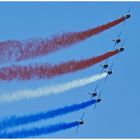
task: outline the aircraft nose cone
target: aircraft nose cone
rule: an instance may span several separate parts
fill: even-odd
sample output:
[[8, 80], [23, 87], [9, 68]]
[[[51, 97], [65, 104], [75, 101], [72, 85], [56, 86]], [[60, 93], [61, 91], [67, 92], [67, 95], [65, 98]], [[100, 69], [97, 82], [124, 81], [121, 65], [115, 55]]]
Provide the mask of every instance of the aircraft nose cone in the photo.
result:
[[97, 96], [97, 93], [94, 93], [95, 96]]
[[132, 16], [129, 14], [127, 16], [126, 14], [126, 19], [128, 19]]
[[80, 125], [84, 124], [84, 121], [82, 119], [79, 123]]
[[105, 67], [106, 69], [108, 66], [108, 64], [106, 64]]
[[118, 43], [122, 41], [118, 38], [116, 41]]
[[112, 73], [112, 71], [108, 71], [108, 74], [111, 75]]
[[101, 99], [99, 98], [98, 97], [97, 102], [101, 102]]
[[124, 48], [120, 48], [121, 53], [123, 50], [124, 52]]

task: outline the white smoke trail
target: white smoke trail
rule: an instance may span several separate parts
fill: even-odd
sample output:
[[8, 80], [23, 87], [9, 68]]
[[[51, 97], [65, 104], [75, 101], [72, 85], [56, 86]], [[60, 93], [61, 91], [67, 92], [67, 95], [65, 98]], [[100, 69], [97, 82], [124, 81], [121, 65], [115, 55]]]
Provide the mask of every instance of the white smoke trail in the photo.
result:
[[49, 87], [43, 87], [33, 90], [24, 90], [16, 92], [12, 94], [11, 92], [11, 94], [3, 95], [0, 96], [0, 102], [8, 102], [24, 99], [26, 99], [38, 97], [46, 96], [50, 94], [56, 94], [60, 93], [82, 86], [89, 84], [93, 82], [95, 82], [104, 78], [107, 76], [107, 73], [103, 72], [105, 73], [90, 76], [88, 77], [75, 80], [62, 84], [58, 85], [53, 85]]

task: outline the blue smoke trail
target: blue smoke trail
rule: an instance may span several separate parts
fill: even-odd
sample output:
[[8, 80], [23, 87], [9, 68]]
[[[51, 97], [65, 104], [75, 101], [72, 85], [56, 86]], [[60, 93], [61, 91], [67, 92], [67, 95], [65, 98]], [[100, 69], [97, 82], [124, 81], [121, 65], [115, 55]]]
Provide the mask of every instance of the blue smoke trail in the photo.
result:
[[0, 133], [0, 138], [24, 138], [32, 136], [37, 136], [45, 134], [48, 134], [64, 130], [69, 129], [71, 128], [79, 125], [79, 122], [77, 121], [73, 122], [67, 123], [61, 123], [57, 124], [44, 127], [38, 128], [24, 129], [19, 131], [11, 132], [12, 133], [8, 132], [10, 133], [6, 132]]
[[35, 114], [28, 115], [19, 117], [13, 116], [12, 116], [8, 118], [3, 119], [5, 120], [0, 121], [0, 129], [4, 129], [10, 127], [12, 127], [20, 125], [34, 122], [39, 121], [45, 119], [53, 118], [59, 116], [63, 115], [76, 111], [83, 109], [92, 105], [96, 103], [96, 101], [94, 98], [93, 100], [89, 100], [85, 102], [83, 102], [79, 104], [74, 104], [70, 106], [66, 106], [62, 108], [57, 108], [59, 109], [52, 110], [45, 112], [43, 112]]

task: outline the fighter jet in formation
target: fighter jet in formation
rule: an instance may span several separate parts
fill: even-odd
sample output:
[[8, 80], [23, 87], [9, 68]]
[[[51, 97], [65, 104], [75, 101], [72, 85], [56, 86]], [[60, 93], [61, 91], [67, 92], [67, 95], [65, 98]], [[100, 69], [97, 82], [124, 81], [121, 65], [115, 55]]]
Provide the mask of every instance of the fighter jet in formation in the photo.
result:
[[85, 111], [82, 116], [78, 122], [79, 124], [77, 127], [76, 132], [76, 134], [79, 128], [79, 126], [84, 124], [84, 120], [83, 119], [85, 115]]
[[[101, 90], [98, 94], [97, 89], [99, 85], [97, 85], [95, 89], [90, 93], [87, 93], [91, 96], [91, 100], [95, 100], [97, 102], [95, 102], [93, 110], [95, 110], [97, 104], [102, 101], [100, 95], [101, 97], [102, 89]], [[108, 76], [113, 74], [112, 68], [114, 64], [114, 61], [110, 66], [107, 61], [109, 60], [107, 58], [107, 60], [104, 64], [100, 65], [102, 68], [101, 74], [104, 70], [105, 73], [107, 73], [107, 75], [104, 80], [104, 82], [105, 82]], [[119, 54], [119, 53], [124, 51], [125, 49], [123, 46], [118, 48], [119, 47], [116, 47], [118, 44], [122, 42], [122, 39], [120, 37], [122, 33], [122, 31], [121, 31], [116, 38], [112, 40], [115, 44], [114, 43], [113, 49], [116, 49], [118, 51], [117, 58]], [[76, 134], [78, 130], [80, 125], [83, 125], [85, 123], [83, 118], [84, 118], [85, 113], [84, 113], [81, 118], [78, 122], [79, 124], [76, 130]], [[126, 20], [130, 18], [131, 17], [130, 10], [131, 9], [129, 9], [126, 15], [122, 16], [125, 18], [125, 23], [126, 21]]]

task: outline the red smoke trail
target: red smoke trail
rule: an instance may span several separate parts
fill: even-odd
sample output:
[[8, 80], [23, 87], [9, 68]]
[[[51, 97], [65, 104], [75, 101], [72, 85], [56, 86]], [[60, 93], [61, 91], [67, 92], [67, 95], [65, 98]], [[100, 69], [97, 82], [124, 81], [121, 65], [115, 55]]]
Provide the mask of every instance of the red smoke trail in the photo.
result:
[[13, 61], [17, 60], [17, 57], [18, 59], [21, 55], [22, 48], [22, 44], [19, 42], [14, 40], [10, 40], [5, 42], [0, 42], [0, 63], [8, 62], [9, 61]]
[[3, 80], [14, 80], [12, 79], [27, 80], [37, 78], [51, 78], [55, 76], [58, 76], [64, 74], [73, 72], [87, 68], [104, 60], [119, 53], [119, 50], [115, 50], [106, 53], [100, 56], [94, 57], [91, 58], [78, 61], [72, 60], [74, 61], [71, 61], [56, 65], [51, 65], [47, 64], [45, 65], [41, 65], [23, 66], [17, 66], [15, 65], [0, 69], [0, 79]]
[[78, 32], [69, 33], [65, 33], [61, 35], [56, 36], [51, 39], [45, 39], [37, 38], [26, 41], [23, 43], [24, 42], [12, 41], [8, 41], [0, 43], [0, 60], [1, 64], [3, 62], [14, 60], [14, 61], [18, 61], [30, 58], [33, 58], [38, 56], [42, 56], [60, 49], [71, 46], [73, 44], [84, 40], [92, 36], [102, 32], [122, 22], [126, 20], [126, 18], [124, 17], [122, 17], [120, 18], [108, 23], [101, 26], [84, 31]]

